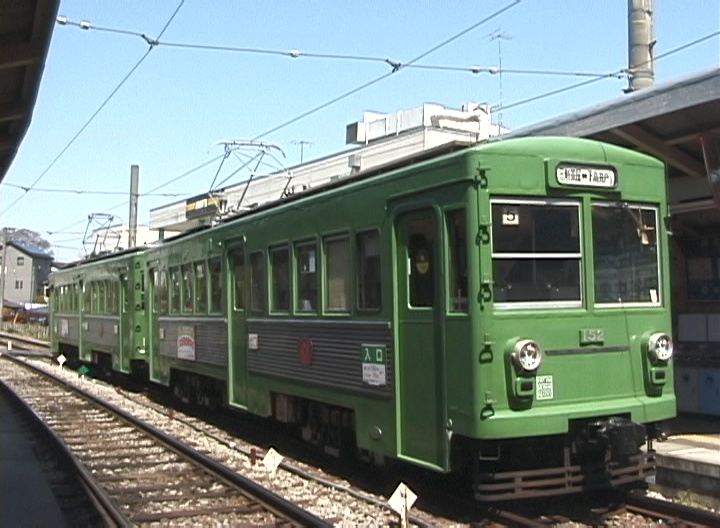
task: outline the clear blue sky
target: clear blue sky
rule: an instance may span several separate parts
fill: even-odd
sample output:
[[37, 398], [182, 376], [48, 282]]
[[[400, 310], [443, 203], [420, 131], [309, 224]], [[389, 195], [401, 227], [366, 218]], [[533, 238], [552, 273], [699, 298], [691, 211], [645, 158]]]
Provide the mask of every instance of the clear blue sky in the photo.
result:
[[[84, 131], [42, 178], [36, 188], [129, 192], [130, 164], [140, 165], [140, 192], [147, 191], [223, 153], [215, 142], [222, 139], [250, 139], [389, 71], [386, 64], [186, 49], [157, 46]], [[186, 0], [161, 38], [162, 42], [384, 57], [405, 63], [513, 2], [509, 0], [402, 0], [388, 1], [304, 0], [232, 1]], [[608, 73], [627, 67], [627, 0], [526, 0], [423, 59], [418, 64], [469, 67], [498, 65], [498, 45], [488, 37], [498, 29], [513, 38], [502, 41], [503, 68]], [[31, 126], [0, 189], [0, 211], [24, 193], [11, 185], [29, 185], [42, 174], [149, 48], [140, 37], [56, 25]], [[288, 127], [263, 137], [285, 149], [288, 167], [299, 162], [300, 148], [293, 141], [311, 141], [305, 148], [305, 160], [344, 150], [345, 125], [361, 119], [364, 110], [391, 112], [433, 102], [456, 108], [468, 101], [500, 104], [499, 76], [464, 72], [403, 69], [386, 79]], [[1, 226], [33, 229], [54, 244], [55, 257], [65, 260], [77, 259], [89, 213], [110, 212], [127, 223], [127, 197], [31, 191], [0, 218]], [[156, 38], [181, 0], [62, 0], [59, 13], [73, 21], [87, 20], [95, 26], [139, 32]], [[655, 0], [656, 56], [720, 30], [720, 9], [718, 0]], [[627, 80], [608, 79], [559, 95], [505, 110], [502, 123], [512, 129], [622, 96]], [[720, 39], [716, 38], [656, 62], [656, 82], [665, 82], [720, 65]], [[585, 79], [577, 77], [507, 74], [503, 76], [502, 103], [506, 106]], [[220, 163], [215, 163], [161, 191], [180, 193], [185, 196], [207, 191]], [[147, 223], [150, 209], [179, 199], [170, 197], [140, 197], [139, 223]], [[220, 179], [240, 165], [230, 157]]]

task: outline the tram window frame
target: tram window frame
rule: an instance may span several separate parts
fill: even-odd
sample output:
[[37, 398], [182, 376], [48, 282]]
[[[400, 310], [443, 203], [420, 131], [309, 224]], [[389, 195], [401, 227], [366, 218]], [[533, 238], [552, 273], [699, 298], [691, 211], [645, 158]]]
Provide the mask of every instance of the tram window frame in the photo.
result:
[[223, 285], [222, 260], [219, 256], [208, 258], [209, 297], [208, 301], [209, 314], [219, 314], [223, 313], [224, 289]]
[[[378, 312], [382, 310], [382, 237], [379, 229], [363, 230], [356, 233], [355, 239], [356, 289], [356, 307], [359, 312]], [[372, 265], [372, 269], [368, 268], [366, 261], [368, 255], [365, 254], [363, 242], [371, 237], [374, 238], [377, 247], [376, 254], [368, 256], [377, 258]], [[368, 284], [368, 274], [375, 273], [377, 277], [371, 277], [373, 284]], [[369, 303], [368, 299], [373, 293], [375, 297], [373, 305]]]
[[294, 246], [295, 252], [295, 278], [296, 284], [295, 307], [296, 312], [302, 314], [317, 314], [319, 306], [319, 267], [320, 261], [319, 256], [318, 245], [316, 240], [296, 242]]
[[[289, 313], [290, 309], [292, 293], [292, 287], [291, 258], [289, 245], [285, 245], [272, 247], [269, 251], [270, 259], [270, 276], [272, 277], [271, 284], [270, 309], [271, 313]], [[283, 258], [284, 255], [285, 262], [275, 260], [278, 258]], [[283, 280], [286, 284], [282, 284]]]
[[[584, 274], [584, 239], [583, 202], [579, 199], [527, 198], [498, 197], [490, 200], [493, 285], [494, 306], [500, 310], [543, 308], [581, 308], [585, 301]], [[573, 220], [569, 226], [569, 234], [564, 238], [556, 232], [539, 238], [544, 229], [563, 227], [559, 222], [550, 222], [541, 215], [547, 216], [552, 212], [564, 209], [575, 213], [569, 217]], [[575, 248], [561, 246], [571, 243]], [[521, 278], [510, 279], [514, 275]]]
[[250, 282], [250, 308], [253, 313], [263, 313], [266, 308], [267, 287], [266, 284], [266, 271], [267, 265], [264, 251], [256, 251], [250, 254], [250, 265], [251, 269]]
[[207, 266], [206, 261], [202, 260], [200, 261], [196, 261], [193, 266], [194, 272], [194, 286], [195, 308], [195, 312], [199, 314], [208, 314], [208, 281]]
[[[468, 274], [469, 266], [467, 219], [467, 212], [464, 206], [445, 210], [444, 215], [447, 245], [446, 259], [447, 273], [447, 311], [455, 314], [467, 314], [469, 310], [469, 278]], [[462, 224], [458, 227], [456, 220], [458, 214]]]
[[[324, 253], [323, 263], [324, 267], [324, 294], [325, 310], [330, 313], [339, 314], [346, 314], [350, 312], [352, 304], [352, 283], [353, 279], [352, 268], [353, 259], [350, 233], [323, 237]], [[344, 244], [336, 253], [330, 248], [337, 244]], [[342, 256], [338, 267], [338, 255]]]
[[[663, 291], [661, 257], [658, 237], [660, 226], [660, 211], [657, 204], [608, 201], [597, 200], [591, 203], [593, 257], [592, 262], [595, 306], [601, 308], [658, 307], [663, 305]], [[643, 264], [641, 260], [644, 246], [654, 251], [653, 267], [654, 277], [645, 277], [641, 280], [637, 277]], [[595, 229], [602, 219], [595, 213], [602, 209], [615, 209], [624, 225], [604, 225], [602, 229]], [[618, 248], [602, 251], [599, 245], [602, 241], [596, 234], [603, 233], [606, 242], [619, 242], [622, 247], [622, 252]], [[603, 284], [613, 290], [617, 290], [617, 300], [598, 300], [602, 295]], [[640, 295], [646, 287], [649, 299], [637, 299], [631, 291], [625, 298], [622, 293], [635, 286], [635, 295]], [[623, 274], [618, 270], [623, 268], [623, 258], [632, 265]], [[600, 256], [610, 254], [606, 265], [601, 265]], [[646, 259], [645, 268], [652, 262]], [[655, 284], [654, 289], [646, 284]], [[632, 252], [639, 247], [640, 251]], [[649, 224], [645, 224], [649, 220], [653, 221]]]

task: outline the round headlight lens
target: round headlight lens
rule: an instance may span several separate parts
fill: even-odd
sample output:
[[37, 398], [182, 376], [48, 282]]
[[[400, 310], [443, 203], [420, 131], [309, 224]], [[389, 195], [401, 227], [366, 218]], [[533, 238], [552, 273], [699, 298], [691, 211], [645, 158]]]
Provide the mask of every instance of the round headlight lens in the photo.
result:
[[513, 359], [520, 368], [527, 371], [532, 371], [537, 369], [540, 365], [542, 361], [542, 354], [540, 346], [532, 340], [520, 340], [514, 346], [512, 354]]
[[648, 343], [648, 352], [654, 360], [663, 361], [669, 360], [672, 356], [673, 352], [673, 344], [672, 339], [668, 334], [662, 333], [655, 333], [650, 336]]

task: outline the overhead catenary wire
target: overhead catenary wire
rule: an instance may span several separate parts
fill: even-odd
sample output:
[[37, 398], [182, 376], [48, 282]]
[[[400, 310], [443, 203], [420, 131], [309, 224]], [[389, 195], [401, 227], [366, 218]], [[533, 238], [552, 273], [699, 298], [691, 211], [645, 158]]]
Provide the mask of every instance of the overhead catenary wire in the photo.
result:
[[309, 110], [262, 133], [252, 139], [257, 140], [289, 126], [334, 104], [386, 79], [401, 69], [406, 68], [454, 41], [484, 24], [496, 18], [507, 11], [518, 5], [523, 0], [514, 0], [513, 2], [499, 9], [465, 29], [427, 50], [404, 64], [399, 64], [391, 71], [362, 84]]
[[[493, 107], [493, 111], [505, 110], [518, 107], [527, 104], [549, 97], [596, 83], [600, 81], [612, 78], [617, 79], [621, 78], [628, 74], [628, 69], [621, 69], [605, 74], [600, 77], [596, 77], [584, 80], [584, 81], [555, 89], [512, 103], [499, 107]], [[716, 31], [670, 50], [653, 58], [653, 60], [657, 61], [716, 37], [720, 35], [720, 31]], [[220, 159], [224, 155], [222, 154], [154, 188], [149, 192], [153, 192], [173, 183]], [[114, 210], [127, 204], [127, 200], [112, 207], [107, 210]], [[306, 112], [293, 119], [293, 123], [310, 114]], [[386, 74], [380, 78], [370, 82], [373, 83], [380, 81], [391, 74]], [[83, 222], [83, 220], [69, 226], [73, 227]], [[362, 86], [357, 89], [359, 92]], [[264, 135], [271, 133], [267, 132]]]
[[386, 57], [352, 54], [310, 52], [296, 49], [282, 50], [266, 48], [189, 43], [163, 41], [159, 39], [151, 39], [145, 34], [141, 32], [100, 26], [96, 26], [86, 21], [76, 22], [63, 17], [58, 17], [58, 22], [64, 25], [72, 25], [87, 30], [93, 30], [130, 36], [140, 38], [147, 42], [151, 42], [153, 46], [159, 46], [179, 49], [216, 52], [264, 55], [284, 57], [295, 59], [302, 58], [377, 63], [386, 64], [394, 71], [404, 68], [445, 71], [497, 74], [501, 73], [510, 74], [556, 76], [605, 77], [605, 73], [573, 71], [522, 69], [503, 69], [496, 67], [487, 67], [476, 65], [463, 66], [453, 65], [434, 65], [403, 63]]
[[[90, 195], [127, 195], [127, 191], [96, 190], [76, 189], [50, 188], [32, 188], [16, 184], [6, 183], [6, 186], [23, 190], [27, 192], [31, 190], [35, 192], [43, 193], [60, 193], [67, 194]], [[174, 197], [186, 195], [188, 193], [138, 193], [138, 196], [143, 197]]]
[[[118, 92], [122, 87], [145, 60], [153, 49], [152, 44], [148, 49], [111, 92], [89, 118], [80, 128], [46, 168], [21, 195], [0, 212], [0, 218], [11, 209], [26, 196], [29, 191], [33, 190], [36, 186], [74, 143]], [[185, 0], [180, 0], [180, 2], [160, 33], [160, 37], [165, 32], [169, 25], [178, 13]]]
[[[548, 70], [509, 70], [502, 70], [507, 73], [527, 74], [567, 75], [591, 77], [589, 80], [546, 92], [502, 107], [503, 108], [512, 108], [584, 86], [609, 78], [618, 78], [631, 74], [626, 70], [620, 70], [616, 72], [605, 74], [586, 72], [563, 72]], [[339, 58], [355, 60], [372, 60], [378, 62], [382, 60], [393, 67], [393, 73], [403, 68], [420, 68], [453, 71], [469, 71], [473, 73], [499, 73], [500, 69], [484, 68], [477, 66], [462, 67], [458, 66], [437, 66], [395, 62], [388, 59], [382, 59], [378, 57], [366, 57], [361, 55], [349, 56], [343, 56], [336, 54], [319, 54], [305, 53], [298, 50], [292, 50], [288, 52], [277, 52], [277, 54], [285, 54], [295, 58], [304, 57], [331, 58]], [[149, 39], [145, 34], [136, 32], [127, 32], [110, 28], [96, 28], [85, 22], [86, 28], [119, 33], [126, 33], [141, 37], [153, 46], [168, 45], [160, 41], [160, 36], [156, 39]], [[715, 32], [656, 57], [655, 61], [717, 36], [720, 32]], [[297, 121], [322, 108], [318, 107], [302, 114], [302, 115], [263, 134], [266, 135]], [[389, 76], [387, 74], [362, 86], [351, 92], [354, 93]], [[328, 105], [338, 101], [352, 94], [348, 94], [333, 99]], [[159, 186], [166, 186], [180, 178], [176, 178]], [[127, 203], [126, 201], [113, 208], [121, 207]], [[507, 8], [513, 7], [518, 1]], [[83, 27], [81, 22], [79, 26]]]

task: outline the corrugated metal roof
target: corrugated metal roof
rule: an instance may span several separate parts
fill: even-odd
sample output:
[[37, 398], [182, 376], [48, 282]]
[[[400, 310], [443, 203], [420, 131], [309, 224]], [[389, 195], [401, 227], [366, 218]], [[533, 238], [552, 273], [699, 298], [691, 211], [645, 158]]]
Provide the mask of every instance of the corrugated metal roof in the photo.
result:
[[720, 130], [720, 69], [716, 68], [704, 72], [635, 92], [608, 102], [519, 129], [510, 134], [505, 138], [539, 135], [563, 135], [593, 138], [636, 149], [663, 159], [668, 165], [670, 178], [688, 175], [706, 177], [704, 162], [699, 137], [702, 133]]
[[19, 241], [12, 240], [8, 242], [8, 246], [13, 246], [25, 253], [35, 258], [52, 259], [53, 257], [39, 247], [24, 243]]
[[2, 181], [14, 158], [18, 148], [30, 124], [51, 37], [53, 25], [59, 8], [60, 0], [0, 0], [0, 181]]

